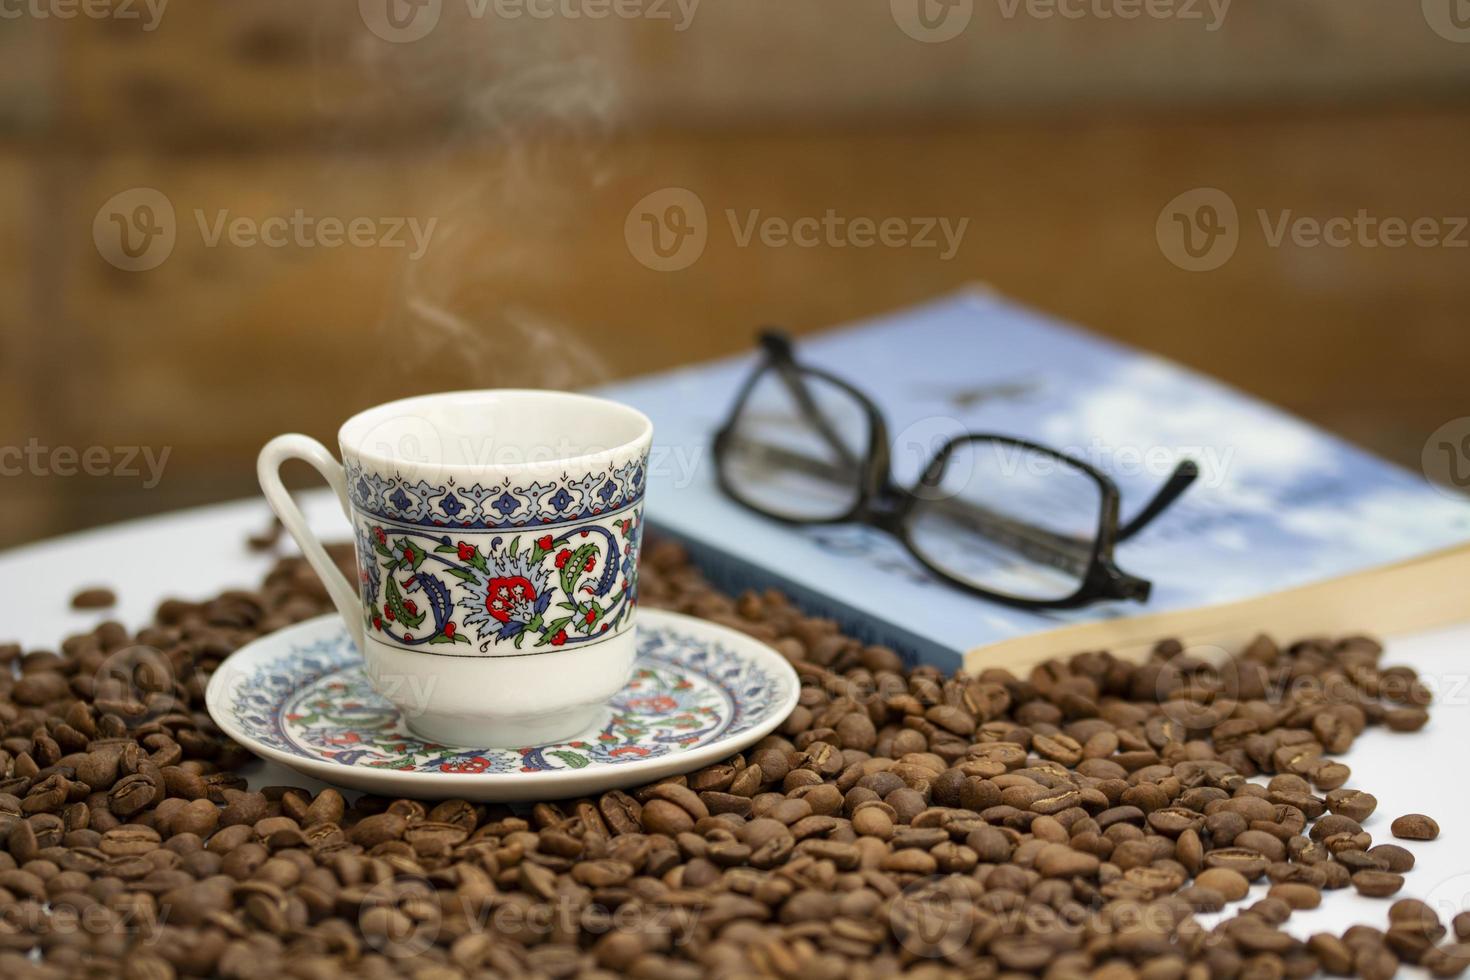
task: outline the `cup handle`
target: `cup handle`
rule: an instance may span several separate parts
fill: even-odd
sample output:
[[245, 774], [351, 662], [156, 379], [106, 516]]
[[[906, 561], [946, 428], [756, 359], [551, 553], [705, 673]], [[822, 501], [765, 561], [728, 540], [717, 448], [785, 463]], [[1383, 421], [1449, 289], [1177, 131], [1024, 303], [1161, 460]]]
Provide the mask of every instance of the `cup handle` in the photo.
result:
[[364, 648], [363, 612], [359, 592], [342, 573], [308, 525], [302, 513], [281, 481], [279, 471], [281, 464], [292, 459], [304, 461], [317, 470], [335, 492], [350, 522], [352, 515], [346, 485], [344, 468], [320, 442], [305, 435], [288, 434], [275, 437], [262, 448], [257, 461], [257, 475], [266, 500], [320, 579], [345, 622], [352, 638], [360, 651]]

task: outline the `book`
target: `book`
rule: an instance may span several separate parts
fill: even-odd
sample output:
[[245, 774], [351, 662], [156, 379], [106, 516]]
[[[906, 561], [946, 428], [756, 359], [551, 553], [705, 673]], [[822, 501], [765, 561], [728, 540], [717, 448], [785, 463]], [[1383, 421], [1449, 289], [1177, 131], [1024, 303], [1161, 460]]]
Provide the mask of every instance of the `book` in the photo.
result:
[[[934, 577], [893, 536], [859, 525], [787, 526], [729, 500], [717, 485], [712, 442], [758, 358], [756, 352], [619, 383], [598, 392], [639, 407], [655, 422], [645, 507], [650, 528], [680, 539], [713, 583], [727, 590], [778, 588], [811, 614], [829, 616], [862, 641], [891, 646], [907, 659], [955, 669], [969, 650], [972, 664], [984, 662], [987, 648], [999, 659], [1034, 657], [1052, 641], [1028, 639], [1058, 629], [1056, 653], [1139, 642], [1141, 636], [1173, 635], [1170, 626], [1212, 607], [1218, 616], [1249, 615], [1249, 600], [1416, 560], [1470, 542], [1470, 501], [1206, 376], [1077, 328], [983, 290], [972, 290], [797, 340], [796, 359], [849, 381], [874, 400], [888, 421], [897, 483], [912, 486], [937, 446], [950, 436], [971, 431], [1015, 436], [1064, 450], [1105, 471], [1121, 488], [1124, 519], [1145, 503], [1180, 459], [1194, 459], [1201, 476], [1177, 503], [1114, 554], [1119, 567], [1154, 583], [1148, 603], [1108, 602], [1068, 611], [1013, 609], [964, 592]], [[1378, 628], [1373, 622], [1333, 622], [1319, 629]], [[1229, 633], [1211, 619], [1216, 638]]]

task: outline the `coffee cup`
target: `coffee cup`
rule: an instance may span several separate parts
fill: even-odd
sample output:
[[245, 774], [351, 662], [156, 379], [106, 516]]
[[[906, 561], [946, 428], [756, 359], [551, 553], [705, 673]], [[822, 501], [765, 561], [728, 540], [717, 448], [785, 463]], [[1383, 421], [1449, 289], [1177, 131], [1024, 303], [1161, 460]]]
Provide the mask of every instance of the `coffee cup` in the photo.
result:
[[[266, 499], [324, 584], [362, 655], [373, 687], [399, 709], [412, 732], [428, 741], [455, 746], [516, 747], [563, 741], [595, 725], [607, 702], [628, 680], [636, 654], [637, 565], [652, 424], [641, 412], [619, 403], [581, 394], [532, 390], [484, 390], [427, 395], [376, 406], [347, 419], [338, 434], [341, 463], [320, 442], [300, 434], [272, 439], [259, 454], [258, 474]], [[280, 481], [280, 466], [293, 458], [310, 464], [328, 481], [351, 524], [356, 554], [356, 583], [344, 578]]]

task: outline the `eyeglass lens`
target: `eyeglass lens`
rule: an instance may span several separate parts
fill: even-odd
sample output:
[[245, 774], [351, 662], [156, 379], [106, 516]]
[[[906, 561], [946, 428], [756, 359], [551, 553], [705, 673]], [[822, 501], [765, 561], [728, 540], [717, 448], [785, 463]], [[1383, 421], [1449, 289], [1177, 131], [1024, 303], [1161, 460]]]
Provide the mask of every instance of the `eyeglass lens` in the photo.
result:
[[1083, 583], [1089, 567], [1103, 502], [1101, 487], [1089, 474], [1048, 453], [999, 441], [960, 442], [949, 457], [937, 482], [915, 488], [919, 499], [910, 515], [909, 536], [911, 546], [936, 568], [973, 587], [1031, 601], [1057, 601], [1073, 595]]
[[871, 425], [864, 407], [850, 392], [819, 377], [790, 368], [770, 366], [759, 375], [733, 421], [721, 461], [724, 476], [733, 493], [749, 506], [793, 520], [832, 520], [849, 513], [861, 496], [861, 463], [868, 453]]

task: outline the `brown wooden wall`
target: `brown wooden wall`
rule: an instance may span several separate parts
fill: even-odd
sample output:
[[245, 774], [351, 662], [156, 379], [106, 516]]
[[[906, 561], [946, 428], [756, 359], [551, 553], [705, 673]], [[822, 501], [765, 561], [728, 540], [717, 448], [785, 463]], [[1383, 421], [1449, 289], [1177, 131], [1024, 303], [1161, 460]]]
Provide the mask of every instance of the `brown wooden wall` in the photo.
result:
[[[388, 396], [465, 386], [582, 385], [738, 350], [765, 321], [808, 330], [920, 300], [974, 281], [1219, 375], [1411, 465], [1434, 427], [1470, 412], [1466, 404], [1470, 248], [1271, 245], [1256, 216], [1447, 218], [1470, 215], [1470, 43], [1436, 30], [1421, 4], [1357, 0], [1234, 1], [1215, 31], [1208, 3], [1179, 0], [1205, 20], [1035, 17], [1024, 0], [975, 0], [968, 28], [948, 43], [924, 43], [903, 32], [888, 0], [702, 0], [685, 31], [666, 21], [472, 17], [473, 0], [443, 0], [436, 26], [423, 40], [397, 44], [373, 34], [353, 2], [171, 0], [153, 31], [124, 19], [4, 20], [0, 34], [0, 447], [144, 447], [170, 452], [163, 480], [32, 471], [0, 478], [6, 504], [0, 546], [126, 516], [253, 492], [253, 453], [270, 434], [295, 428], [327, 439], [345, 415]], [[724, 212], [795, 218], [831, 210], [849, 217], [970, 219], [957, 255], [916, 248], [741, 247]], [[209, 244], [196, 215], [263, 220], [300, 212], [314, 218], [437, 221], [426, 252], [414, 260], [404, 248]], [[709, 247], [689, 269], [660, 273], [640, 264], [623, 233], [631, 208], [648, 194], [673, 186], [693, 190], [709, 212]], [[1240, 247], [1220, 269], [1190, 273], [1171, 263], [1155, 232], [1161, 210], [1178, 194], [1200, 186], [1224, 189], [1239, 209]], [[140, 187], [164, 196], [174, 213], [175, 246], [157, 268], [125, 272], [104, 256], [109, 208], [131, 218]]]

